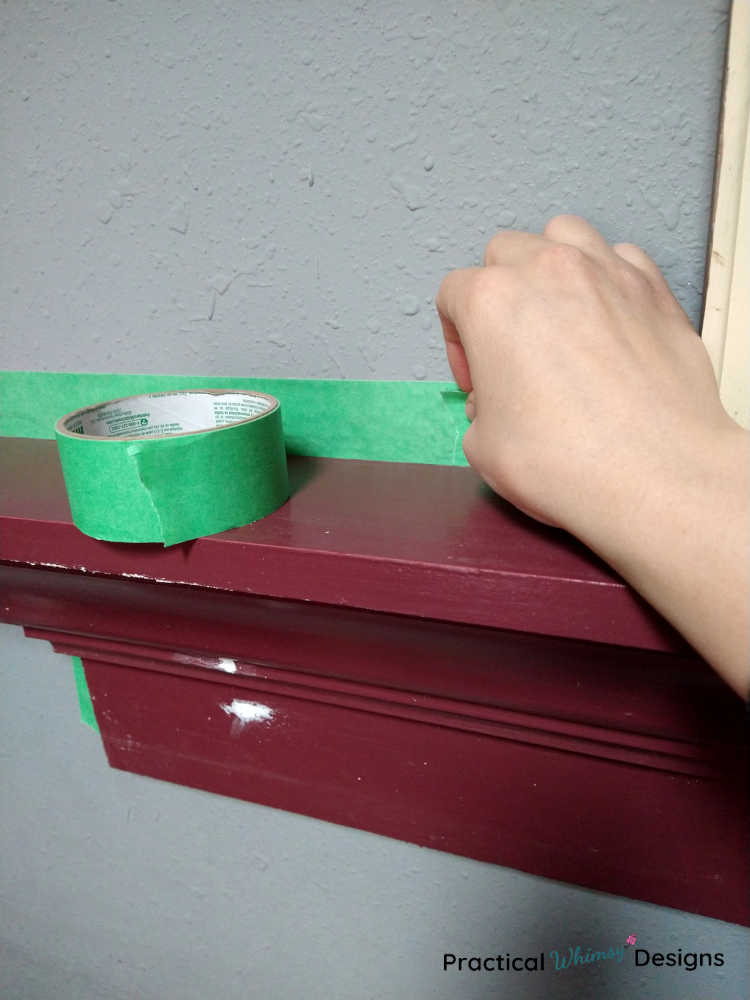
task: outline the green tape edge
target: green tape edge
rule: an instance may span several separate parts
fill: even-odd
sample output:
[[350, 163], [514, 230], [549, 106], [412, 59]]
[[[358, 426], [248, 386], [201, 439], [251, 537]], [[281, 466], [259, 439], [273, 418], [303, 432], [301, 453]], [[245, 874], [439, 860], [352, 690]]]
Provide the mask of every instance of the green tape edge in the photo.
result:
[[96, 718], [93, 704], [88, 687], [85, 674], [85, 670], [80, 657], [72, 656], [75, 683], [78, 699], [81, 721], [85, 724], [89, 726], [98, 733], [100, 732], [99, 726]]

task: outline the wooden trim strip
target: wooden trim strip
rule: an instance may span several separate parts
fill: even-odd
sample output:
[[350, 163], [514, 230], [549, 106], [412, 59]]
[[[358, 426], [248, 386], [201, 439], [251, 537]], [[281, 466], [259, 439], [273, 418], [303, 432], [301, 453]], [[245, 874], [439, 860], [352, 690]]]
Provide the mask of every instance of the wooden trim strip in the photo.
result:
[[750, 105], [750, 4], [745, 0], [735, 0], [732, 7], [728, 40], [721, 122], [717, 146], [714, 199], [707, 268], [706, 291], [701, 335], [711, 358], [723, 402], [731, 416], [745, 427], [750, 426], [750, 369], [748, 275], [750, 271], [748, 216], [750, 212], [750, 156], [748, 152]]

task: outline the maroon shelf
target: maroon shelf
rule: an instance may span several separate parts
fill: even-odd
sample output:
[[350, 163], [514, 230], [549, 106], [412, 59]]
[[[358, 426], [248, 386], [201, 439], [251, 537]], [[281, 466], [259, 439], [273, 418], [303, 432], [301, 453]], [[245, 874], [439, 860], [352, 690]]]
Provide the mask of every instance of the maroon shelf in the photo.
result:
[[54, 442], [2, 438], [0, 465], [0, 620], [23, 625], [28, 635], [49, 640], [57, 651], [82, 656], [107, 757], [114, 767], [306, 814], [593, 888], [750, 924], [748, 762], [742, 704], [664, 621], [603, 564], [567, 535], [534, 523], [491, 494], [469, 469], [322, 459], [291, 458], [292, 499], [262, 522], [171, 548], [103, 543], [84, 536], [72, 525]]

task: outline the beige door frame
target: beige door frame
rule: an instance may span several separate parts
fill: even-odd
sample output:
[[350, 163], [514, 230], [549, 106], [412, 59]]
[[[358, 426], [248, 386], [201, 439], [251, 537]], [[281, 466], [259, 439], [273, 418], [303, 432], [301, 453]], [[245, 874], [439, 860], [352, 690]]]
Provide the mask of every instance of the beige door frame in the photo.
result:
[[724, 404], [731, 416], [745, 427], [750, 427], [750, 45], [750, 0], [734, 0], [729, 29], [721, 125], [718, 139], [712, 221], [709, 237], [710, 247], [707, 263], [706, 290], [701, 334], [710, 355]]

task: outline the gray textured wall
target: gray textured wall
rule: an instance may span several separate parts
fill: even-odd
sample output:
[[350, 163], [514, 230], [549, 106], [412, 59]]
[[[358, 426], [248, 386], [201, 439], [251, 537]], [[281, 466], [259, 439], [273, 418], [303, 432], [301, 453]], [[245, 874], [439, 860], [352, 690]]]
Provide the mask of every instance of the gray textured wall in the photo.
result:
[[478, 260], [484, 244], [499, 226], [539, 228], [556, 211], [583, 212], [612, 239], [631, 239], [651, 250], [694, 320], [698, 319], [728, 0], [589, 0], [342, 2], [323, 0], [181, 4], [150, 0], [11, 3], [2, 7], [2, 206], [4, 366], [16, 368], [400, 378], [448, 377], [432, 301], [444, 271]]
[[[581, 211], [613, 238], [640, 241], [663, 267], [693, 320], [698, 318], [727, 2], [623, 0], [433, 3], [305, 3], [13, 2], [0, 7], [2, 367], [347, 377], [448, 377], [431, 302], [444, 270], [474, 261], [498, 225], [538, 228], [556, 211]], [[0, 994], [10, 1000], [194, 1000], [214, 996], [363, 1000], [367, 998], [522, 998], [745, 997], [748, 983], [747, 933], [737, 927], [565, 886], [303, 818], [108, 770], [97, 736], [78, 722], [69, 661], [7, 626], [0, 633]], [[454, 977], [440, 971], [442, 951], [520, 953], [625, 937], [630, 931], [653, 948], [725, 951], [725, 968], [689, 974], [666, 969], [630, 974], [620, 966], [526, 979], [488, 974]]]

